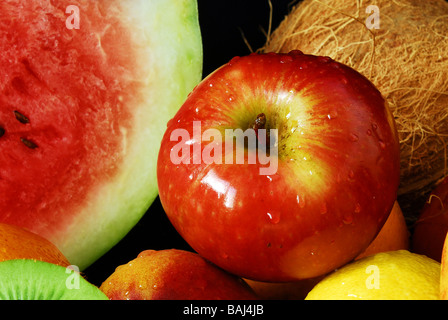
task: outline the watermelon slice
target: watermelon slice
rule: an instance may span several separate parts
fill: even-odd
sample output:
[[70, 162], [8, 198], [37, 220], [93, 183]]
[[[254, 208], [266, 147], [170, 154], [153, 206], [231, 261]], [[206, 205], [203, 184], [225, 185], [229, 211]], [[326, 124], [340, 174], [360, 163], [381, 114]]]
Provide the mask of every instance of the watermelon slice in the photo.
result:
[[196, 0], [1, 0], [0, 8], [0, 222], [21, 226], [45, 237], [54, 243], [72, 263], [83, 270], [106, 252], [125, 236], [147, 210], [157, 195], [156, 163], [160, 143], [168, 121], [182, 104], [188, 94], [202, 77], [202, 47]]

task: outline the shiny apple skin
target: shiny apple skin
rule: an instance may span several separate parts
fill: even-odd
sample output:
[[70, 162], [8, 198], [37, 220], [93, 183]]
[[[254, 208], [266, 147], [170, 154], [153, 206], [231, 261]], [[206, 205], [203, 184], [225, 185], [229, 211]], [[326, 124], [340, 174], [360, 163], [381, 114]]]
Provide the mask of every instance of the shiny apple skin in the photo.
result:
[[[391, 210], [396, 199], [399, 180], [399, 141], [393, 117], [379, 91], [364, 77], [352, 69], [328, 58], [308, 55], [296, 51], [286, 54], [253, 54], [243, 57], [237, 57], [208, 76], [194, 89], [168, 126], [159, 151], [157, 174], [160, 200], [168, 217], [178, 232], [199, 254], [224, 269], [239, 276], [255, 280], [278, 282], [317, 277], [341, 266], [354, 258], [369, 245], [381, 228]], [[260, 175], [261, 163], [251, 164], [207, 164], [203, 162], [199, 164], [174, 164], [170, 157], [170, 150], [182, 140], [169, 141], [173, 129], [184, 128], [192, 138], [193, 121], [200, 121], [202, 131], [211, 128], [240, 128], [245, 130], [261, 111], [267, 117], [266, 128], [278, 128], [278, 170], [272, 175]], [[209, 143], [195, 139], [181, 142], [189, 144], [192, 150], [198, 142], [202, 149]]]

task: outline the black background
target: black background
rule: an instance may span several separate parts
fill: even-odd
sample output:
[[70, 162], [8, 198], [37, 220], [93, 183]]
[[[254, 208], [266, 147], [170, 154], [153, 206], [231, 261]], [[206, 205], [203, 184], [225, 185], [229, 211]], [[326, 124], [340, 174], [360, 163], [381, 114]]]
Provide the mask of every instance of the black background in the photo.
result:
[[[252, 53], [247, 44], [255, 51], [264, 45], [269, 27], [271, 11], [268, 0], [198, 0], [199, 12], [199, 20], [202, 32], [204, 60], [203, 73], [204, 77], [228, 61], [235, 56], [242, 56]], [[120, 265], [125, 264], [136, 257], [141, 251], [149, 249], [157, 250], [174, 248], [187, 250], [191, 250], [187, 243], [181, 238], [172, 226], [165, 214], [158, 198], [157, 198], [137, 225], [121, 241], [102, 257], [84, 271], [86, 278], [92, 283], [99, 286]], [[292, 0], [271, 0], [272, 6], [272, 31], [275, 29], [298, 1]]]

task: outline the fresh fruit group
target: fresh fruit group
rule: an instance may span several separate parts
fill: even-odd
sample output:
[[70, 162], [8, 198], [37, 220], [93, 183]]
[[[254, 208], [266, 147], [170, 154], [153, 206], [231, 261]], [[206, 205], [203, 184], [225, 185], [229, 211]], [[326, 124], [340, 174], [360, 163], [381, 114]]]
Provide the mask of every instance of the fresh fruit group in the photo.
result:
[[355, 71], [328, 58], [308, 55], [296, 51], [288, 54], [254, 54], [243, 57], [236, 57], [203, 80], [189, 96], [174, 118], [170, 121], [162, 142], [158, 160], [158, 178], [160, 199], [168, 217], [180, 234], [199, 254], [225, 270], [245, 278], [263, 281], [290, 281], [322, 275], [350, 261], [363, 251], [375, 237], [386, 220], [394, 204], [399, 180], [399, 146], [393, 118], [379, 91], [364, 77]]
[[137, 258], [125, 265], [119, 266], [113, 274], [101, 285], [100, 289], [112, 300], [226, 300], [255, 299], [255, 295], [247, 285], [241, 279], [229, 274], [213, 265], [195, 253], [187, 251], [174, 249], [159, 250], [147, 250], [140, 253]]
[[413, 253], [406, 250], [399, 250], [375, 254], [348, 264], [327, 276], [314, 287], [307, 296], [305, 300], [409, 300], [439, 300], [440, 263], [426, 256]]
[[107, 300], [107, 297], [96, 287], [83, 278], [77, 271], [61, 266], [46, 262], [28, 259], [18, 259], [0, 262], [0, 300]]
[[[156, 163], [159, 146], [168, 121], [179, 108], [187, 95], [202, 77], [202, 46], [195, 0], [118, 0], [42, 1], [5, 0], [1, 2], [0, 19], [0, 30], [4, 31], [0, 41], [0, 66], [0, 221], [24, 227], [46, 238], [56, 245], [72, 263], [84, 269], [119, 241], [130, 230], [146, 211], [157, 195]], [[80, 13], [77, 21], [76, 15], [70, 14], [69, 5]]]
[[34, 233], [19, 227], [2, 223], [0, 223], [0, 261], [16, 259], [34, 259], [60, 265], [66, 267], [71, 264], [58, 248], [52, 243], [46, 239]]
[[448, 231], [448, 177], [445, 177], [429, 195], [420, 215], [414, 226], [412, 238], [412, 250], [417, 253], [424, 254], [440, 262], [445, 238]]

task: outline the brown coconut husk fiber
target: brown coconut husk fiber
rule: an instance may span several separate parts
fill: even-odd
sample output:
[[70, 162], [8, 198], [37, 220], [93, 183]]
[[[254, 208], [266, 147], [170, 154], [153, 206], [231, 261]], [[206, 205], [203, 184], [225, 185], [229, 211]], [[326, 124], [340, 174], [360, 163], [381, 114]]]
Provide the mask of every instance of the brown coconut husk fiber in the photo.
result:
[[[443, 176], [447, 175], [448, 111], [448, 4], [443, 0], [378, 0], [374, 1], [352, 0], [305, 0], [294, 7], [277, 29], [269, 37], [265, 46], [261, 51], [288, 52], [294, 49], [310, 54], [327, 56], [350, 66], [370, 79], [381, 92], [387, 101], [395, 118], [401, 144], [401, 181], [399, 189], [399, 200], [404, 213], [417, 214], [427, 194]], [[366, 19], [374, 13], [365, 11], [369, 5], [376, 5], [379, 10], [379, 29], [370, 28], [375, 21]]]

